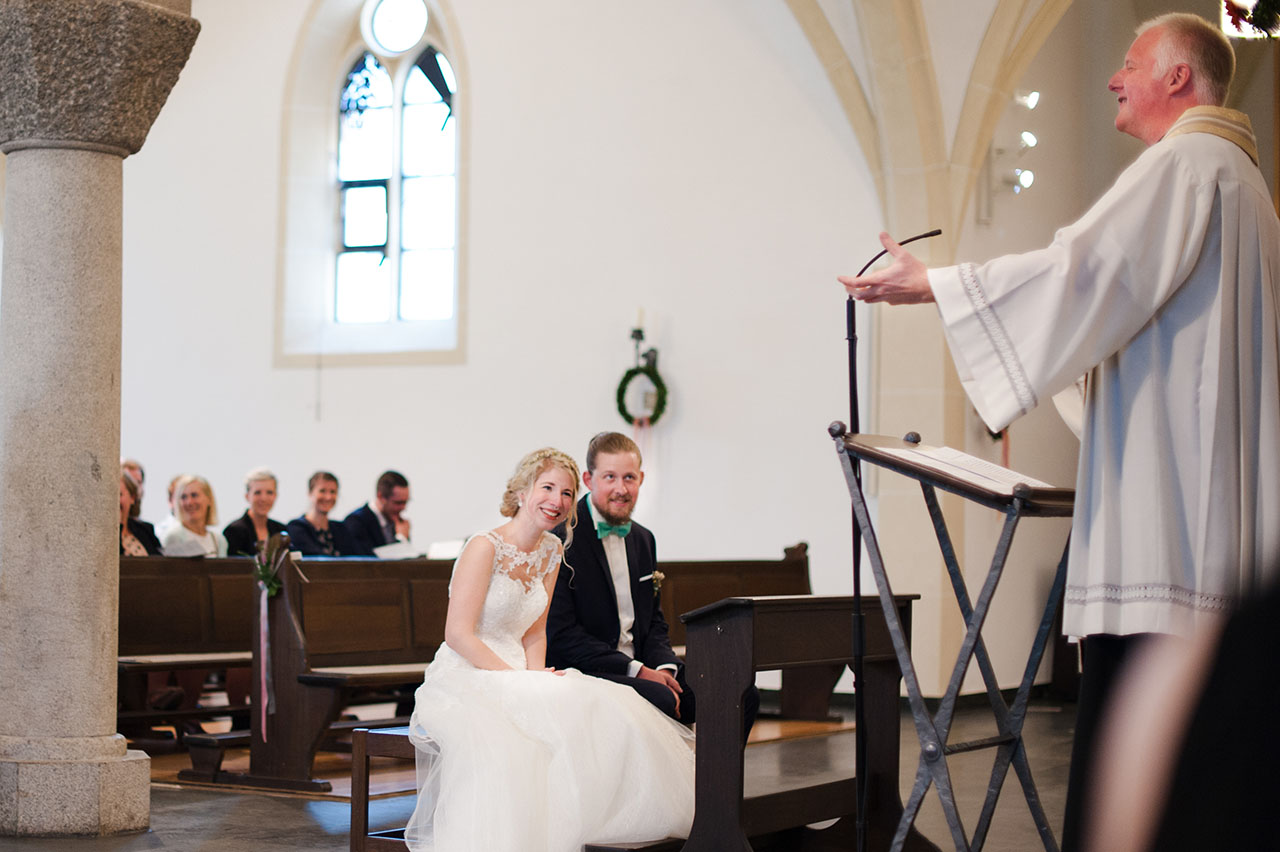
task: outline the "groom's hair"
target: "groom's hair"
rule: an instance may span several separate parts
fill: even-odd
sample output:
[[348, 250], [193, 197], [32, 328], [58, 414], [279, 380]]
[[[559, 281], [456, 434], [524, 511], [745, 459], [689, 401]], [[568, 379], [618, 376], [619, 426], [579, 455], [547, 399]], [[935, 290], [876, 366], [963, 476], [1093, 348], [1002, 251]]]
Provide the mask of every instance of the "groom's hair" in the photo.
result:
[[613, 454], [628, 452], [635, 454], [638, 466], [642, 467], [643, 463], [641, 453], [636, 443], [626, 435], [616, 432], [602, 432], [595, 435], [589, 442], [586, 457], [586, 469], [595, 472], [598, 453]]

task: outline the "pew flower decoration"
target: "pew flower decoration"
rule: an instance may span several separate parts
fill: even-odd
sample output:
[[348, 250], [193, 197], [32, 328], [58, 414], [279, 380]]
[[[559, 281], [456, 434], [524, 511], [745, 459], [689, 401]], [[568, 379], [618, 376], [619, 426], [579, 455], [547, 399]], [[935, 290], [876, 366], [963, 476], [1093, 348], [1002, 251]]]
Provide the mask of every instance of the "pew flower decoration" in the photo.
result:
[[1244, 32], [1243, 24], [1247, 24], [1257, 31], [1265, 34], [1270, 37], [1275, 36], [1280, 28], [1280, 0], [1259, 0], [1250, 9], [1229, 0], [1224, 0], [1224, 7], [1228, 16], [1238, 32]]
[[279, 575], [280, 569], [288, 556], [290, 545], [289, 537], [285, 532], [272, 535], [265, 543], [259, 543], [254, 556], [254, 577], [267, 596], [271, 597], [278, 593], [282, 585]]

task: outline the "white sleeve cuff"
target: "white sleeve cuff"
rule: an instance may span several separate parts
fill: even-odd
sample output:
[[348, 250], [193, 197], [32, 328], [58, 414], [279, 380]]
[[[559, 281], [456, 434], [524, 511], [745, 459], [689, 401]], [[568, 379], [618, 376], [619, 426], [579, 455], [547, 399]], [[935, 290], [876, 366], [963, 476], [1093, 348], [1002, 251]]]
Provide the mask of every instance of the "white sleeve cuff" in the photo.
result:
[[667, 663], [668, 664], [663, 664], [656, 667], [657, 670], [665, 670], [674, 673], [679, 670], [677, 664]]
[[628, 677], [637, 677], [640, 671], [643, 667], [643, 663], [633, 659], [628, 666]]

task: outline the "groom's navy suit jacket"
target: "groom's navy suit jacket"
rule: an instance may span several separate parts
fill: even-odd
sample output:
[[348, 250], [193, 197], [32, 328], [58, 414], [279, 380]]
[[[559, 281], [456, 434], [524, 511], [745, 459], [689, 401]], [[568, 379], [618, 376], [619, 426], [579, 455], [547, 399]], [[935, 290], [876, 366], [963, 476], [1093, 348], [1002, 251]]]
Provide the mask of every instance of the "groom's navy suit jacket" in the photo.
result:
[[[548, 616], [548, 665], [558, 668], [576, 668], [585, 673], [626, 675], [630, 658], [616, 649], [620, 631], [616, 594], [603, 546], [593, 526], [587, 504], [588, 496], [578, 503], [578, 524], [559, 573]], [[668, 630], [651, 577], [656, 567], [656, 548], [653, 534], [646, 528], [634, 522], [625, 540], [635, 621], [632, 630], [635, 659], [651, 668], [664, 664], [682, 665], [670, 646]]]

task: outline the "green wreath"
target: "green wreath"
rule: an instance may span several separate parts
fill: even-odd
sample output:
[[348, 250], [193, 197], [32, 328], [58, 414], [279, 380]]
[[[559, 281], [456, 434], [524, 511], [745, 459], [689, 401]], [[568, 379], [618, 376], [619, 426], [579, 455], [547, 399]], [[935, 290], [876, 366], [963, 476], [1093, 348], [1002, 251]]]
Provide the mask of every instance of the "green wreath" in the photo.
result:
[[625, 373], [619, 383], [616, 393], [616, 403], [618, 412], [623, 419], [630, 425], [635, 423], [636, 419], [626, 408], [625, 394], [630, 383], [638, 376], [643, 375], [647, 376], [654, 386], [656, 393], [656, 399], [653, 412], [648, 419], [650, 425], [656, 424], [664, 412], [667, 404], [667, 388], [655, 367], [645, 365], [632, 368]]

